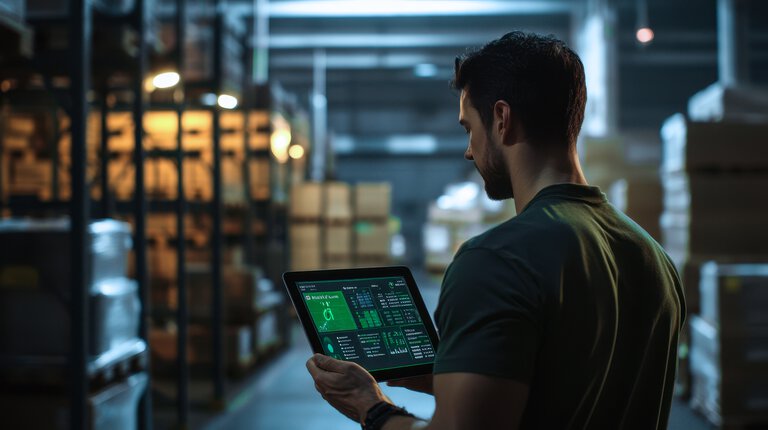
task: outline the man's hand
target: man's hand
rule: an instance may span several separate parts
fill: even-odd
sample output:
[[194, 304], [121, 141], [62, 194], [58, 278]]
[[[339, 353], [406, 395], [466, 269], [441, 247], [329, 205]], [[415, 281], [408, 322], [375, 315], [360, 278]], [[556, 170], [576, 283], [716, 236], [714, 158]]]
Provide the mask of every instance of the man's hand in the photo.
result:
[[406, 388], [410, 390], [424, 393], [432, 395], [433, 393], [433, 375], [431, 374], [425, 375], [393, 380], [388, 381], [387, 384], [389, 386]]
[[381, 401], [391, 402], [382, 392], [374, 378], [363, 368], [356, 363], [338, 360], [319, 354], [315, 354], [307, 361], [306, 366], [314, 380], [316, 389], [329, 404], [346, 416], [354, 421], [361, 422], [365, 419], [365, 415], [372, 406]]

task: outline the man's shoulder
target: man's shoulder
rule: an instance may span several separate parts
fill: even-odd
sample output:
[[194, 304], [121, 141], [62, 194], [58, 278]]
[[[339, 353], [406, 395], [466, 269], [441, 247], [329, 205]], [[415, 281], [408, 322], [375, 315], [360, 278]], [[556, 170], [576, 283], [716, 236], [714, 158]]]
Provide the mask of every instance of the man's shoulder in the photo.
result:
[[495, 226], [476, 236], [466, 241], [459, 249], [456, 256], [468, 251], [479, 250], [484, 250], [502, 255], [527, 255], [534, 248], [544, 245], [548, 247], [557, 243], [561, 244], [565, 243], [565, 239], [574, 232], [574, 226], [559, 219], [543, 216], [537, 208], [531, 208], [524, 213]]

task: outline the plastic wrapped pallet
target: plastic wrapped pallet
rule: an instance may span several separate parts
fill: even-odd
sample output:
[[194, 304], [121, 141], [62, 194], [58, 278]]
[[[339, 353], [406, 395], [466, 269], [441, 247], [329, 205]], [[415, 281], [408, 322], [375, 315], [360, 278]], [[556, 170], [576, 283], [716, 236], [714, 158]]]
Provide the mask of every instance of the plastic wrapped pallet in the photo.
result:
[[689, 100], [688, 107], [688, 116], [695, 121], [718, 121], [739, 120], [756, 122], [757, 121], [768, 122], [768, 91], [764, 88], [743, 85], [738, 87], [730, 86], [725, 86], [721, 83], [717, 82], [693, 95]]
[[749, 426], [765, 427], [768, 422], [768, 382], [768, 361], [766, 357], [767, 334], [749, 340], [720, 331], [716, 326], [699, 317], [694, 316], [690, 318], [691, 336], [690, 360], [691, 372], [691, 406], [703, 413], [713, 424], [725, 427], [742, 428]]
[[[28, 289], [0, 289], [0, 352], [8, 355], [59, 357], [68, 355], [70, 346], [70, 325], [61, 323], [71, 319], [68, 310], [66, 296], [42, 290]], [[89, 293], [89, 352], [93, 357], [102, 354], [127, 342], [134, 341], [138, 336], [140, 309], [136, 283], [124, 278], [112, 278], [93, 285]]]
[[[67, 218], [51, 220], [11, 219], [0, 220], [0, 240], [5, 246], [0, 247], [0, 288], [22, 288], [36, 290], [56, 291], [60, 294], [69, 294], [70, 266], [68, 258], [62, 258], [70, 254], [70, 224]], [[90, 251], [87, 255], [87, 265], [90, 269], [88, 286], [107, 279], [125, 277], [127, 273], [127, 256], [132, 244], [130, 226], [126, 223], [108, 219], [90, 223], [88, 227]]]
[[[703, 265], [701, 269], [700, 291], [701, 297], [701, 317], [717, 325], [721, 331], [748, 334], [753, 329], [758, 331], [762, 329], [768, 333], [768, 279], [768, 261], [764, 264], [719, 264], [715, 262], [709, 262]], [[768, 353], [768, 338], [766, 338], [766, 348]]]
[[[139, 401], [147, 387], [149, 378], [147, 373], [142, 372], [128, 376], [125, 380], [111, 384], [88, 395], [87, 405], [88, 409], [88, 430], [136, 430], [139, 426]], [[70, 401], [66, 396], [49, 393], [41, 395], [35, 394], [16, 393], [12, 396], [3, 395], [0, 399], [3, 405], [3, 426], [9, 428], [17, 428], [63, 430], [69, 429], [69, 413]]]

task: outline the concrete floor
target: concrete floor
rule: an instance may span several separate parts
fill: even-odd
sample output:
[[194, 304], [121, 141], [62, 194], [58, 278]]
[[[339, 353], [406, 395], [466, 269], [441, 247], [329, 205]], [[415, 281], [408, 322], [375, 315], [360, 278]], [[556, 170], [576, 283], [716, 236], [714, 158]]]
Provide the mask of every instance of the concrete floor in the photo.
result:
[[[355, 430], [360, 428], [359, 424], [346, 418], [329, 406], [315, 390], [304, 364], [311, 354], [311, 350], [302, 332], [296, 329], [293, 346], [250, 381], [245, 390], [232, 402], [228, 411], [207, 421], [202, 427], [209, 430], [263, 429], [268, 430]], [[403, 389], [383, 386], [384, 392], [397, 404], [404, 405], [417, 416], [430, 417], [434, 410], [433, 397]], [[669, 430], [709, 430], [713, 428], [681, 402], [675, 402], [670, 419]], [[427, 305], [433, 313], [439, 290], [439, 281], [422, 274], [416, 274], [417, 282]]]

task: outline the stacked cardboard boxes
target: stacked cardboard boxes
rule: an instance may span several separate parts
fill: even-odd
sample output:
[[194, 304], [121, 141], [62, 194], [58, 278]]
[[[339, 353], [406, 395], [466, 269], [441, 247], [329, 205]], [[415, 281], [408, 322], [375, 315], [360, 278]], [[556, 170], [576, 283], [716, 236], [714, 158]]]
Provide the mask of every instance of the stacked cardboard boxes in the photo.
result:
[[341, 182], [326, 182], [325, 187], [325, 204], [323, 210], [324, 243], [323, 247], [324, 261], [324, 268], [350, 268], [353, 264], [353, 254], [352, 250], [353, 234], [353, 220], [351, 202], [351, 188], [348, 184]]
[[692, 381], [692, 390], [691, 404], [717, 425], [730, 428], [745, 428], [749, 426], [765, 427], [768, 423], [768, 327], [768, 314], [764, 311], [768, 306], [768, 264], [720, 264], [709, 262], [702, 265], [700, 288], [701, 301], [700, 314], [690, 318], [691, 342], [690, 354]]
[[613, 183], [608, 190], [608, 199], [615, 207], [623, 212], [639, 225], [655, 239], [661, 243], [660, 219], [663, 209], [663, 192], [657, 169], [638, 170], [632, 174]]
[[[768, 231], [765, 227], [765, 220], [768, 216], [768, 202], [764, 197], [764, 190], [768, 188], [768, 153], [764, 149], [768, 136], [768, 124], [740, 122], [710, 122], [692, 121], [678, 113], [668, 119], [662, 127], [663, 157], [661, 177], [664, 191], [664, 211], [660, 221], [663, 244], [681, 274], [689, 314], [696, 314], [700, 312], [699, 279], [701, 265], [708, 260], [724, 263], [768, 261]], [[685, 396], [689, 395], [689, 361], [686, 354], [689, 334], [687, 329], [682, 332], [678, 391]]]
[[289, 228], [290, 242], [290, 262], [292, 270], [312, 270], [321, 269], [323, 265], [323, 240], [321, 219], [324, 205], [323, 200], [323, 184], [319, 182], [306, 182], [292, 186], [290, 198], [290, 224]]
[[391, 199], [391, 185], [387, 183], [358, 183], [354, 189], [354, 214], [355, 218], [354, 233], [354, 257], [356, 266], [381, 266], [390, 264], [390, 237], [389, 222]]
[[664, 192], [664, 212], [661, 219], [661, 226], [664, 246], [682, 273], [690, 312], [698, 312], [698, 273], [700, 264], [707, 260], [727, 262], [768, 260], [768, 231], [765, 227], [765, 220], [768, 215], [768, 201], [764, 197], [764, 190], [768, 189], [768, 151], [764, 150], [768, 137], [768, 124], [760, 124], [729, 122], [693, 122], [678, 114], [666, 121], [661, 131], [664, 142], [662, 172]]
[[390, 238], [389, 229], [390, 185], [377, 183], [359, 184], [353, 188], [348, 184], [341, 182], [306, 182], [294, 185], [291, 194], [290, 230], [291, 244], [291, 265], [294, 270], [310, 270], [324, 268], [343, 268], [355, 266], [384, 265], [390, 261]]

